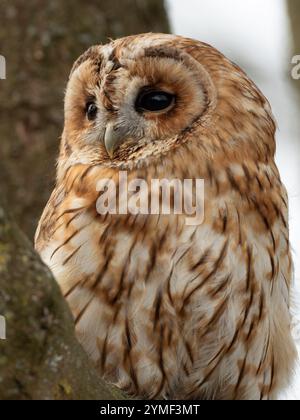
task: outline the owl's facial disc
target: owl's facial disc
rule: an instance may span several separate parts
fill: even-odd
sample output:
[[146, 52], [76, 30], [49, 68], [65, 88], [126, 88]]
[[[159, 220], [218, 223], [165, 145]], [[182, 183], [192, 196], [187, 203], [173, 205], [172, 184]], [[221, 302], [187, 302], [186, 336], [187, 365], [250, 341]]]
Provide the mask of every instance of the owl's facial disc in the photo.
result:
[[[108, 156], [114, 160], [119, 160], [126, 156], [127, 158], [138, 150], [145, 149], [155, 143], [160, 147], [166, 141], [171, 141], [189, 126], [205, 111], [208, 99], [206, 90], [199, 76], [199, 70], [194, 63], [187, 62], [186, 57], [180, 59], [167, 57], [153, 57], [144, 56], [131, 59], [125, 58], [120, 60], [122, 65], [115, 72], [110, 72], [102, 78], [100, 102], [103, 100], [102, 104], [106, 115], [105, 130], [103, 141]], [[98, 116], [101, 120], [101, 109]]]
[[214, 102], [214, 86], [205, 68], [189, 54], [180, 49], [163, 45], [156, 49], [143, 47], [137, 50], [116, 48], [114, 43], [106, 47], [94, 47], [81, 63], [80, 59], [71, 74], [65, 100], [65, 124], [64, 137], [76, 160], [105, 162], [110, 160], [117, 164], [123, 164], [132, 159], [133, 161], [152, 154], [154, 149], [156, 154], [163, 153], [177, 141], [182, 139], [185, 130], [204, 117]]

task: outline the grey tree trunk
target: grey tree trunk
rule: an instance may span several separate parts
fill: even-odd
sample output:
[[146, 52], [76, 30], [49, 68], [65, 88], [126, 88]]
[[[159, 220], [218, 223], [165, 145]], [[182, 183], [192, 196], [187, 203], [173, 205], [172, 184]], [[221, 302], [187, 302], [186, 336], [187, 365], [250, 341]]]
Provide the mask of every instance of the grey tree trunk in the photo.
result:
[[[300, 1], [298, 0], [287, 0], [289, 14], [290, 16], [291, 29], [292, 33], [293, 46], [292, 51], [292, 55], [300, 55]], [[300, 100], [300, 80], [292, 80], [293, 86], [299, 93], [299, 102]]]
[[298, 55], [300, 55], [300, 2], [297, 0], [287, 0], [288, 4], [288, 10], [289, 12], [292, 31], [292, 35], [294, 43], [293, 54]]
[[10, 205], [21, 228], [32, 238], [38, 219], [54, 184], [55, 160], [57, 155], [59, 139], [63, 125], [63, 96], [66, 83], [73, 61], [86, 49], [93, 44], [104, 43], [110, 38], [115, 38], [130, 34], [142, 32], [168, 32], [169, 28], [163, 0], [54, 0], [41, 2], [40, 0], [1, 0], [0, 29], [0, 54], [6, 58], [7, 68], [7, 80], [0, 80], [0, 160], [5, 175], [0, 180], [1, 191], [6, 193]]
[[42, 263], [32, 248], [29, 242], [6, 214], [0, 199], [0, 313], [6, 320], [6, 340], [0, 339], [0, 400], [17, 399], [124, 399], [124, 395], [119, 390], [105, 384], [99, 376], [74, 336], [74, 327], [72, 317], [55, 281], [48, 270]]

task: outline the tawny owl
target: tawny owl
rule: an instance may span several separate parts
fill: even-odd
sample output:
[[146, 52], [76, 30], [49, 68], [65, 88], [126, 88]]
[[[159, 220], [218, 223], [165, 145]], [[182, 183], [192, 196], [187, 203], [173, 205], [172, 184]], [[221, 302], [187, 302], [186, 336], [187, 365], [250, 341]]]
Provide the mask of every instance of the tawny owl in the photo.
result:
[[[103, 376], [131, 394], [145, 398], [194, 399], [275, 399], [282, 388], [288, 384], [296, 356], [290, 328], [290, 290], [292, 279], [292, 264], [289, 245], [287, 196], [274, 161], [276, 128], [268, 101], [242, 70], [209, 45], [172, 35], [145, 34], [117, 40], [107, 45], [93, 46], [75, 62], [68, 83], [65, 101], [65, 122], [58, 165], [56, 187], [44, 212], [36, 236], [36, 248], [55, 276], [74, 316], [78, 338]], [[120, 193], [119, 175], [122, 170], [130, 180], [141, 179], [148, 185], [153, 179], [204, 180], [204, 217], [201, 224], [188, 223], [184, 209], [181, 213], [98, 212], [97, 201], [105, 190], [99, 191], [98, 182], [112, 180], [116, 186], [116, 194]]]

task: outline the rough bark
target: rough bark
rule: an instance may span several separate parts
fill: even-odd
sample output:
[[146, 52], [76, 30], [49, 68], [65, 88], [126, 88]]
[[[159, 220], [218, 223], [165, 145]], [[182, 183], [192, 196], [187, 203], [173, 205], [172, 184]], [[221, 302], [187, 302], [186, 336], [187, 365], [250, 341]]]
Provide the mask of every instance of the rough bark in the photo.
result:
[[99, 376], [74, 336], [74, 324], [69, 310], [58, 288], [49, 271], [42, 263], [29, 242], [6, 214], [1, 203], [0, 197], [0, 314], [5, 316], [7, 324], [7, 340], [0, 340], [0, 400], [13, 399], [98, 399], [125, 399], [124, 395], [118, 390], [104, 383]]
[[42, 2], [38, 0], [1, 0], [0, 27], [0, 54], [6, 58], [7, 68], [7, 80], [0, 80], [0, 161], [5, 175], [0, 180], [0, 188], [6, 193], [10, 207], [14, 212], [18, 224], [32, 238], [39, 216], [53, 186], [54, 181], [55, 161], [58, 149], [59, 138], [63, 124], [63, 93], [70, 69], [74, 60], [91, 45], [106, 42], [109, 37], [114, 38], [134, 33], [151, 31], [156, 32], [167, 32], [169, 29], [163, 0], [71, 0], [54, 0]]

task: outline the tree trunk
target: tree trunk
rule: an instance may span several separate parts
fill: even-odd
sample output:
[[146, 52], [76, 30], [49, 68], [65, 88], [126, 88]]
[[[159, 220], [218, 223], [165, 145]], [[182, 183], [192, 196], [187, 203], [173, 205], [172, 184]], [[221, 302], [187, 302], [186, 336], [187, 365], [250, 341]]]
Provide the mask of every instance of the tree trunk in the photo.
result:
[[116, 388], [106, 385], [99, 376], [74, 336], [74, 324], [69, 310], [62, 296], [56, 283], [48, 270], [42, 263], [32, 248], [29, 242], [6, 214], [0, 201], [0, 314], [6, 318], [6, 340], [0, 340], [0, 400], [17, 399], [124, 399], [124, 395]]
[[[288, 8], [290, 19], [292, 35], [293, 46], [292, 51], [292, 56], [296, 55], [300, 56], [300, 1], [298, 0], [287, 0], [288, 4]], [[293, 86], [299, 93], [299, 102], [300, 100], [300, 80], [292, 80], [293, 84]]]
[[288, 7], [290, 18], [292, 33], [293, 40], [294, 42], [293, 55], [300, 55], [300, 2], [297, 0], [287, 0], [288, 2]]
[[5, 175], [0, 180], [0, 189], [5, 192], [10, 206], [21, 228], [32, 238], [39, 217], [53, 187], [55, 168], [55, 160], [57, 155], [59, 139], [63, 125], [63, 96], [66, 83], [73, 61], [86, 49], [91, 45], [106, 42], [109, 37], [115, 38], [130, 34], [149, 31], [158, 32], [168, 32], [169, 28], [163, 0], [71, 0], [53, 0], [45, 2], [38, 0], [2, 0], [0, 19], [0, 54], [6, 58], [7, 72], [6, 80], [0, 80], [0, 161]]

